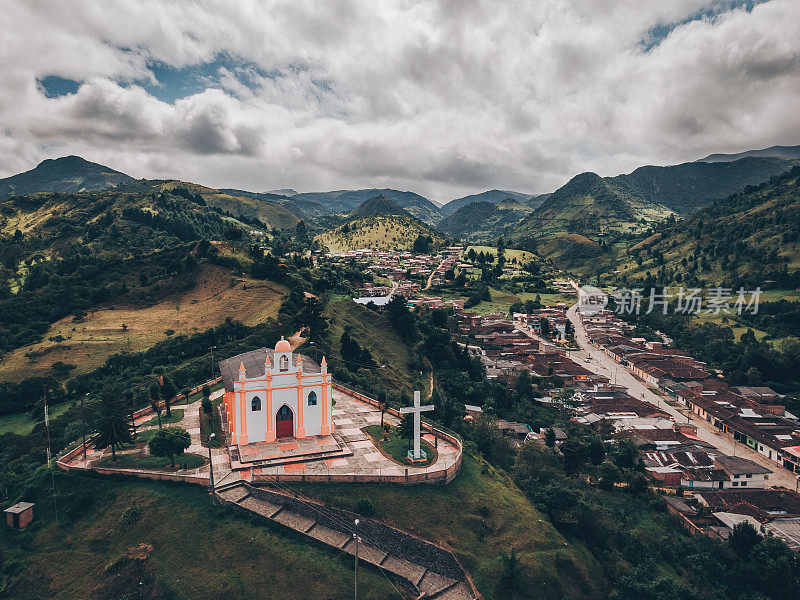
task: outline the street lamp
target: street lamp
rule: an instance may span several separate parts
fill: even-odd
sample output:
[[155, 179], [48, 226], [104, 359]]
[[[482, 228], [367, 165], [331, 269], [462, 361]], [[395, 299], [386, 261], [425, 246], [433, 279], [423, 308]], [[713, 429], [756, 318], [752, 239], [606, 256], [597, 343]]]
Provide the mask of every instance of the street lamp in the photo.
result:
[[211, 347], [210, 345], [211, 359], [211, 378], [213, 381], [214, 377], [214, 367], [213, 350], [217, 348], [213, 344]]
[[355, 600], [358, 600], [358, 555], [359, 545], [358, 526], [360, 521], [357, 517], [354, 522], [355, 524], [355, 531], [353, 535], [355, 542], [355, 556], [354, 579], [354, 584]]
[[88, 392], [83, 396], [81, 398], [81, 413], [82, 427], [83, 449], [83, 455], [85, 461], [86, 459], [86, 437], [84, 411], [84, 398], [89, 396]]
[[[213, 465], [212, 458], [212, 442], [216, 436], [214, 432], [211, 432], [208, 437], [209, 459], [210, 483], [210, 488], [212, 499], [212, 504], [215, 504], [214, 485]], [[211, 426], [210, 422], [208, 426]]]

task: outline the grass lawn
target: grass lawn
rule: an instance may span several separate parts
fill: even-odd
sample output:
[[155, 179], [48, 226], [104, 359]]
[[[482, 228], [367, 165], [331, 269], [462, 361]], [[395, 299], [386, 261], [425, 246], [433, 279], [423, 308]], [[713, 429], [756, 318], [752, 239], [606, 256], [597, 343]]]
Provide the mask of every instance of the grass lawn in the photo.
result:
[[421, 440], [421, 449], [427, 454], [427, 459], [423, 462], [413, 462], [409, 460], [407, 454], [410, 448], [408, 441], [400, 437], [399, 427], [395, 427], [388, 435], [388, 440], [383, 442], [383, 436], [379, 425], [372, 425], [363, 429], [382, 450], [397, 462], [404, 465], [423, 466], [427, 466], [435, 462], [438, 456], [437, 452], [426, 440]]
[[[211, 446], [217, 448], [221, 446], [223, 437], [221, 418], [221, 410], [215, 406], [212, 412], [210, 421], [212, 426], [212, 430], [215, 435]], [[198, 408], [200, 415], [200, 430], [201, 444], [207, 448], [209, 445], [208, 439], [209, 433], [209, 418], [202, 410], [202, 406]]]
[[[28, 412], [0, 416], [0, 435], [7, 433], [16, 433], [22, 435], [27, 435], [31, 433], [35, 425], [44, 420], [43, 414], [41, 418], [31, 418]], [[69, 402], [48, 406], [48, 411], [51, 419], [63, 413], [73, 405]]]
[[[177, 600], [201, 600], [263, 598], [287, 600], [320, 600], [352, 598], [353, 559], [305, 540], [277, 526], [228, 509], [214, 508], [204, 487], [137, 480], [114, 480], [54, 471], [59, 500], [57, 525], [48, 492], [49, 475], [42, 478], [41, 497], [31, 498], [37, 503], [34, 522], [22, 532], [3, 527], [0, 531], [0, 544], [9, 580], [16, 579], [14, 586], [2, 589], [4, 598], [49, 598], [55, 600], [109, 600], [113, 598], [169, 598]], [[396, 599], [393, 586], [378, 572], [365, 566], [359, 572], [359, 596], [366, 600]], [[153, 547], [144, 565], [126, 564], [120, 557], [143, 542]], [[133, 507], [138, 507], [139, 519], [125, 521], [122, 516]]]
[[563, 598], [597, 598], [606, 596], [604, 577], [599, 566], [585, 547], [569, 543], [527, 499], [506, 474], [493, 468], [481, 459], [465, 454], [461, 472], [455, 480], [446, 486], [418, 485], [414, 486], [357, 484], [297, 484], [293, 486], [300, 492], [320, 499], [332, 505], [353, 511], [361, 498], [369, 499], [375, 507], [377, 518], [387, 520], [399, 527], [412, 528], [425, 538], [445, 544], [454, 550], [462, 564], [469, 570], [486, 600], [505, 600], [509, 597], [498, 588], [502, 564], [501, 555], [514, 547], [520, 559], [524, 593], [519, 596], [559, 600]]
[[[184, 409], [179, 409], [171, 408], [171, 415], [167, 417], [166, 413], [162, 411], [161, 418], [161, 424], [164, 425], [172, 424], [180, 422], [184, 417]], [[143, 426], [147, 426], [158, 425], [159, 421], [157, 416], [141, 424]]]
[[[173, 470], [171, 466], [171, 462], [169, 458], [153, 456], [138, 457], [138, 453], [130, 454], [117, 454], [117, 461], [112, 461], [111, 457], [103, 459], [99, 464], [103, 466], [122, 468], [135, 468], [152, 469]], [[185, 454], [187, 453], [175, 457], [175, 465], [176, 469], [192, 469], [203, 465], [206, 461], [205, 457], [195, 454]]]

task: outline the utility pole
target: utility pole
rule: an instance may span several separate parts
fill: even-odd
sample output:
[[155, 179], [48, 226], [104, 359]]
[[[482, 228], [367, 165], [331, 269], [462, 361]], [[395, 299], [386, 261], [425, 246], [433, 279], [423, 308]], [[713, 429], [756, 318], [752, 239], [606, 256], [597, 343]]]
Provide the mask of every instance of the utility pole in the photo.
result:
[[[215, 487], [214, 482], [213, 468], [212, 455], [212, 443], [214, 438], [216, 437], [214, 432], [210, 432], [208, 438], [209, 458], [210, 480], [210, 487], [212, 500], [212, 504], [216, 504], [215, 494], [214, 491]], [[209, 423], [209, 427], [211, 427], [211, 423]]]
[[211, 347], [210, 345], [211, 359], [211, 378], [213, 381], [214, 377], [214, 367], [213, 350], [217, 347], [213, 345]]
[[81, 412], [82, 428], [83, 450], [83, 455], [85, 461], [86, 459], [86, 432], [84, 410], [84, 398], [90, 394], [88, 392], [83, 396], [81, 396]]
[[353, 536], [355, 540], [355, 557], [354, 580], [355, 600], [358, 600], [358, 560], [359, 540], [358, 531], [359, 519], [355, 518], [355, 532]]
[[47, 445], [46, 452], [48, 470], [50, 471], [51, 477], [54, 511], [56, 524], [58, 524], [58, 514], [54, 476], [51, 461], [51, 444], [50, 440], [49, 417], [47, 402], [46, 387], [43, 386], [44, 415], [46, 430], [46, 441]]

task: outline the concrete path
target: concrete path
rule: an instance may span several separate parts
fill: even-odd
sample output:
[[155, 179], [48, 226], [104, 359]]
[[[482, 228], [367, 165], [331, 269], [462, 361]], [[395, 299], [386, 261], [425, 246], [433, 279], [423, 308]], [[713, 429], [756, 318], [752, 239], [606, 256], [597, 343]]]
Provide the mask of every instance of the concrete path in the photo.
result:
[[476, 597], [469, 583], [467, 575], [450, 552], [436, 545], [379, 522], [279, 491], [252, 487], [242, 481], [217, 487], [217, 496], [226, 503], [279, 524], [331, 548], [351, 555], [355, 555], [354, 520], [359, 517], [359, 560], [383, 571], [394, 580], [400, 579], [422, 599], [461, 600], [472, 600]]
[[[721, 432], [711, 424], [688, 411], [668, 396], [655, 392], [635, 376], [625, 367], [589, 343], [582, 323], [577, 314], [577, 303], [568, 310], [567, 315], [574, 327], [576, 341], [582, 349], [580, 352], [571, 352], [569, 356], [588, 370], [606, 377], [611, 381], [626, 387], [631, 396], [647, 401], [672, 416], [676, 422], [687, 422], [687, 413], [692, 424], [697, 426], [697, 434], [702, 440], [710, 443], [726, 454], [746, 458], [774, 471], [769, 476], [770, 487], [781, 486], [795, 490], [796, 482], [795, 476], [772, 461], [745, 445], [734, 442], [733, 438]], [[588, 356], [592, 357], [588, 363], [583, 360]]]

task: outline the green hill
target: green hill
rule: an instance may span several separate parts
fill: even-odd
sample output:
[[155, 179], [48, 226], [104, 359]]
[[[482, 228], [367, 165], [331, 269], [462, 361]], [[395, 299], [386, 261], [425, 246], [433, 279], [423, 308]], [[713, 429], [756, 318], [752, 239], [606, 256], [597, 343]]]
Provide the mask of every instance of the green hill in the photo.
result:
[[636, 189], [592, 173], [584, 173], [575, 177], [556, 191], [520, 224], [509, 229], [509, 237], [514, 241], [530, 238], [542, 238], [569, 233], [592, 234], [613, 232], [622, 233], [642, 230], [650, 223], [665, 219], [675, 213], [666, 207], [649, 201]]
[[375, 215], [356, 219], [318, 236], [315, 239], [332, 252], [343, 252], [363, 248], [369, 248], [387, 250], [411, 250], [415, 239], [420, 236], [430, 238], [435, 246], [440, 246], [446, 243], [445, 238], [429, 228], [423, 223], [413, 217], [394, 215]]
[[267, 194], [256, 194], [240, 193], [235, 190], [219, 190], [195, 184], [176, 181], [162, 183], [161, 189], [184, 188], [193, 193], [199, 194], [209, 206], [220, 210], [238, 219], [251, 220], [256, 219], [272, 228], [285, 229], [294, 227], [301, 218], [290, 209], [291, 208], [276, 201], [277, 197]]
[[689, 219], [669, 222], [656, 229], [656, 233], [633, 244], [619, 259], [620, 278], [628, 280], [644, 278], [649, 271], [661, 282], [718, 283], [761, 285], [768, 279], [784, 286], [797, 287], [800, 283], [800, 167], [796, 166], [787, 172], [757, 187], [752, 187], [703, 209]]
[[0, 199], [41, 192], [52, 192], [71, 193], [100, 190], [117, 187], [136, 180], [132, 177], [108, 167], [88, 161], [76, 155], [42, 161], [35, 169], [0, 180]]
[[494, 204], [504, 203], [510, 201], [525, 203], [532, 199], [531, 195], [512, 191], [495, 189], [476, 194], [470, 195], [455, 199], [442, 206], [440, 210], [445, 217], [452, 215], [458, 210], [472, 203], [483, 202]]
[[364, 217], [382, 215], [412, 216], [397, 204], [391, 200], [382, 196], [377, 196], [364, 202], [349, 214], [351, 219], [356, 219]]
[[479, 202], [472, 202], [463, 206], [440, 222], [437, 226], [438, 230], [451, 236], [472, 241], [495, 240], [502, 235], [507, 227], [517, 224], [534, 210], [526, 204], [510, 200], [501, 203]]
[[323, 192], [301, 193], [289, 199], [295, 202], [304, 202], [311, 201], [324, 205], [327, 209], [327, 214], [348, 213], [355, 209], [364, 202], [379, 195], [393, 201], [410, 214], [429, 225], [435, 225], [442, 220], [443, 216], [438, 207], [429, 200], [415, 193], [390, 189], [364, 189], [362, 190], [346, 190]]

